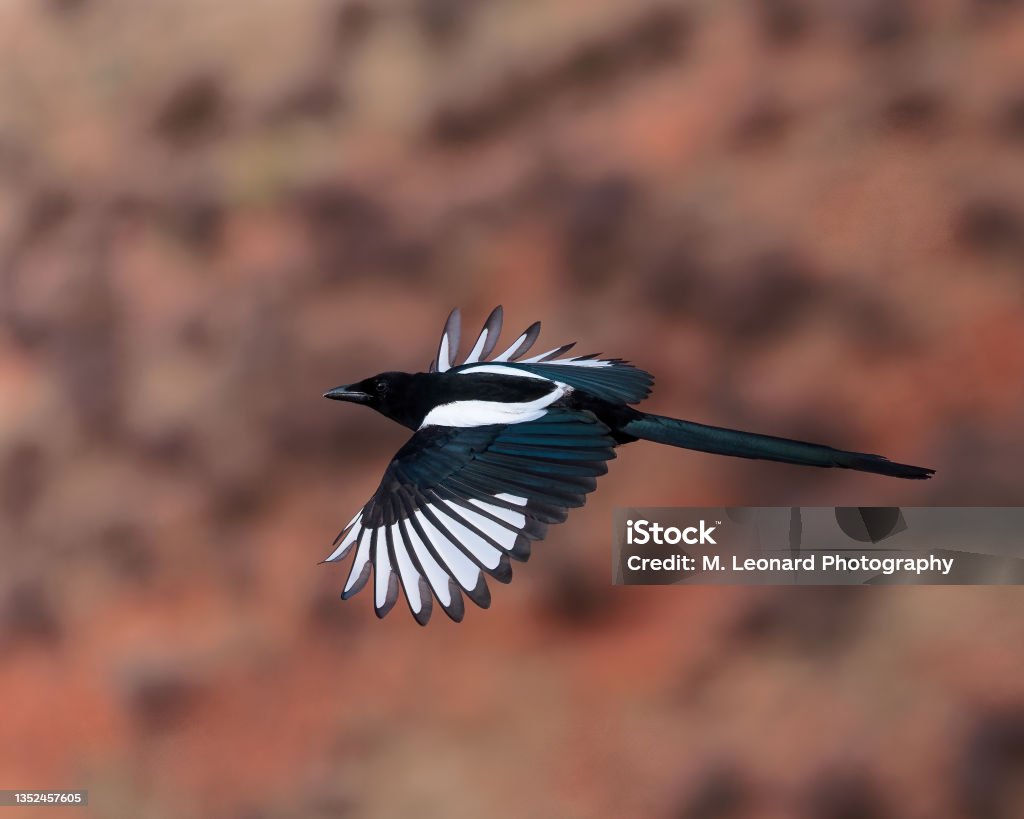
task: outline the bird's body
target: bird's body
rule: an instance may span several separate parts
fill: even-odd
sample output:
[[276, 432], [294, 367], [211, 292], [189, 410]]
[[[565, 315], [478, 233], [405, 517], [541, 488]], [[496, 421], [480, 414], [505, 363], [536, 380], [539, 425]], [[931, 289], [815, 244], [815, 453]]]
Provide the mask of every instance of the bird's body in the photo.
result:
[[504, 352], [490, 359], [501, 327], [501, 307], [492, 312], [465, 362], [455, 365], [459, 331], [458, 310], [449, 317], [436, 358], [426, 373], [389, 372], [325, 393], [326, 397], [365, 404], [416, 432], [391, 462], [375, 495], [337, 537], [330, 562], [356, 551], [342, 597], [346, 599], [364, 587], [373, 571], [375, 612], [382, 618], [395, 604], [400, 585], [416, 620], [425, 625], [436, 598], [452, 619], [463, 619], [462, 593], [484, 608], [490, 601], [484, 573], [504, 583], [511, 578], [510, 558], [526, 560], [532, 541], [542, 539], [548, 525], [564, 521], [568, 509], [582, 504], [620, 445], [642, 439], [706, 452], [824, 467], [840, 467], [904, 478], [928, 478], [933, 470], [891, 462], [885, 458], [781, 438], [719, 428], [642, 412], [632, 407], [649, 395], [654, 377], [624, 361], [593, 356], [563, 357], [572, 344], [529, 358], [523, 358], [539, 334], [539, 323], [533, 325]]

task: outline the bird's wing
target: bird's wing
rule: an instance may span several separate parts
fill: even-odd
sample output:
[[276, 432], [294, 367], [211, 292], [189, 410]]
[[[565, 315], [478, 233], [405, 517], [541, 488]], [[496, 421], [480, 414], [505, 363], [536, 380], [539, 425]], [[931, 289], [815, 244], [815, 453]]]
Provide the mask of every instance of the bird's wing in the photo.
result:
[[570, 343], [527, 358], [523, 358], [539, 337], [541, 325], [539, 321], [531, 325], [502, 352], [488, 360], [496, 346], [503, 319], [502, 307], [498, 306], [490, 314], [473, 346], [461, 364], [456, 364], [457, 350], [461, 322], [459, 310], [453, 310], [446, 323], [435, 359], [431, 362], [430, 371], [451, 371], [456, 373], [499, 372], [512, 375], [532, 375], [563, 383], [608, 401], [634, 403], [644, 400], [650, 393], [654, 380], [651, 374], [617, 358], [604, 359], [595, 354], [569, 357], [564, 356], [576, 343]]
[[600, 359], [596, 355], [565, 359], [557, 359], [543, 363], [515, 362], [508, 366], [564, 383], [602, 399], [613, 402], [638, 403], [649, 396], [655, 379], [651, 374], [620, 359]]
[[548, 524], [563, 522], [569, 508], [581, 506], [607, 468], [606, 461], [615, 457], [609, 429], [590, 413], [556, 409], [535, 420], [516, 424], [469, 427], [426, 427], [416, 432], [392, 460], [376, 493], [339, 535], [328, 561], [337, 561], [356, 551], [341, 598], [348, 599], [367, 584], [372, 571], [375, 613], [381, 618], [393, 608], [401, 587], [414, 617], [423, 625], [429, 620], [434, 597], [453, 620], [463, 619], [462, 591], [480, 607], [489, 607], [490, 595], [483, 573], [503, 583], [512, 579], [509, 558], [527, 560], [531, 541], [543, 539]]

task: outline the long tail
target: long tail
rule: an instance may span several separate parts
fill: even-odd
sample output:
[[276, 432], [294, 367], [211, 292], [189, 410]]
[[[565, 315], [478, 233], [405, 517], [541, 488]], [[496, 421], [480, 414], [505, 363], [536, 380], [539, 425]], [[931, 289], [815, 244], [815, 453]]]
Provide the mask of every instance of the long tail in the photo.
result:
[[762, 459], [802, 465], [845, 468], [906, 479], [927, 479], [934, 473], [933, 469], [892, 462], [883, 456], [845, 451], [826, 446], [777, 437], [722, 428], [656, 415], [641, 413], [621, 426], [621, 431], [641, 439], [699, 451], [755, 459]]

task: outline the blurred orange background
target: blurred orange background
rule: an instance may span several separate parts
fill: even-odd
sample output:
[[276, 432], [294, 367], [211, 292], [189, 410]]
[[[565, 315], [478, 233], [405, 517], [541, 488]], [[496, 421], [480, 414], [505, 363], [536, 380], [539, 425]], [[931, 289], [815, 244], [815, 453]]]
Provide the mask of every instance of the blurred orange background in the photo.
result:
[[[0, 788], [89, 788], [88, 816], [283, 819], [290, 817], [902, 817], [1024, 817], [1024, 601], [1018, 588], [611, 588], [610, 529], [615, 505], [1016, 505], [1024, 494], [1024, 4], [1010, 0], [745, 0], [717, 3], [430, 0], [134, 3], [127, 0], [6, 0], [0, 17]], [[541, 318], [543, 349], [578, 339], [581, 351], [625, 357], [660, 377], [649, 410], [884, 455], [939, 470], [927, 483], [715, 457], [641, 443], [623, 450], [588, 505], [552, 531], [508, 587], [492, 583], [493, 608], [420, 629], [402, 609], [377, 622], [367, 594], [340, 602], [345, 566], [319, 564], [337, 531], [367, 499], [407, 432], [374, 413], [322, 400], [323, 390], [385, 370], [426, 368], [449, 309], [461, 306], [470, 335], [497, 302], [505, 305], [507, 338]], [[31, 816], [79, 815], [75, 809], [34, 809]]]

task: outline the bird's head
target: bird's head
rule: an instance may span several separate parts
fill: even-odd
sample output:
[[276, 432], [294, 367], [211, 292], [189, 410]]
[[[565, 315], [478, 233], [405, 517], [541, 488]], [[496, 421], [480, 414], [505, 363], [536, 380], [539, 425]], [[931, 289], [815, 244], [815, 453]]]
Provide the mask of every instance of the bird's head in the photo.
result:
[[398, 422], [415, 429], [419, 421], [412, 416], [416, 409], [415, 390], [412, 389], [415, 375], [403, 372], [385, 372], [352, 384], [336, 387], [323, 394], [325, 398], [365, 405]]

